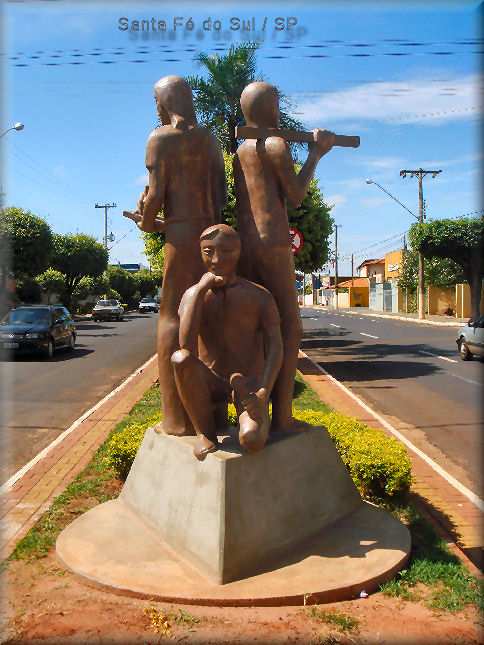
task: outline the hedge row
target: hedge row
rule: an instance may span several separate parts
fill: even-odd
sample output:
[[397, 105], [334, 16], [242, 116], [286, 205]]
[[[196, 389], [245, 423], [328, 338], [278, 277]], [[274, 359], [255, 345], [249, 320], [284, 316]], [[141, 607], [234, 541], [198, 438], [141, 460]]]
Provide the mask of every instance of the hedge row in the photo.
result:
[[[293, 412], [295, 417], [316, 426], [325, 426], [333, 440], [337, 449], [353, 480], [363, 496], [368, 497], [393, 498], [406, 496], [411, 484], [411, 462], [403, 445], [395, 439], [389, 437], [381, 431], [360, 422], [356, 419], [333, 412], [329, 413], [313, 410], [302, 410], [294, 408]], [[108, 440], [104, 459], [108, 467], [113, 468], [122, 479], [126, 479], [137, 451], [147, 428], [161, 422], [161, 411], [140, 423], [135, 423], [118, 431]], [[236, 426], [237, 420], [234, 405], [229, 405], [229, 424]]]

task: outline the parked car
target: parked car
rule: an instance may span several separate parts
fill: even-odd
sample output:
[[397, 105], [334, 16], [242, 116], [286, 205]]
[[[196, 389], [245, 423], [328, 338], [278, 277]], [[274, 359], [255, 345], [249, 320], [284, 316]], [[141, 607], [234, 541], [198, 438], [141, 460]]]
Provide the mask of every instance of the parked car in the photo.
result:
[[474, 354], [478, 356], [484, 356], [484, 313], [474, 322], [470, 322], [465, 326], [461, 327], [458, 332], [456, 342], [458, 346], [462, 361], [470, 360]]
[[0, 322], [0, 347], [6, 350], [11, 350], [18, 352], [41, 351], [50, 359], [56, 349], [63, 346], [69, 350], [74, 349], [77, 334], [74, 321], [67, 309], [60, 305], [47, 305], [45, 306], [20, 306], [9, 311]]
[[112, 299], [108, 300], [99, 300], [96, 304], [92, 311], [92, 318], [94, 321], [111, 320], [116, 320], [118, 321], [123, 319], [124, 308], [118, 300]]
[[159, 309], [159, 305], [154, 298], [146, 297], [140, 300], [138, 308], [140, 313], [150, 312], [151, 311], [156, 313]]

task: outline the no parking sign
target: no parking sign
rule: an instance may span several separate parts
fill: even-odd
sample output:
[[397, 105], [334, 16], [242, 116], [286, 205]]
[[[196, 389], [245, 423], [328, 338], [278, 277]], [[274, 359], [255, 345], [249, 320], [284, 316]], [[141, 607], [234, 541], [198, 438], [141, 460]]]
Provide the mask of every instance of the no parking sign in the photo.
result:
[[291, 228], [289, 228], [289, 232], [291, 237], [291, 245], [293, 254], [295, 254], [300, 251], [303, 243], [303, 239], [301, 234], [298, 230]]

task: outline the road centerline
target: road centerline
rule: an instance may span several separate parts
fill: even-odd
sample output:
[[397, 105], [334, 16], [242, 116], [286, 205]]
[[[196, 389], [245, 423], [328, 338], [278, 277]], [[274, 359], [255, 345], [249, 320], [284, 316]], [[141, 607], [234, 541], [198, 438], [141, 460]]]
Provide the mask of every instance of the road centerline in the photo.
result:
[[380, 337], [373, 335], [362, 332], [359, 332], [360, 334], [361, 335], [375, 339], [377, 339]]
[[454, 363], [456, 363], [459, 361], [447, 357], [422, 350], [419, 350], [419, 353], [430, 356], [438, 358], [442, 360]]

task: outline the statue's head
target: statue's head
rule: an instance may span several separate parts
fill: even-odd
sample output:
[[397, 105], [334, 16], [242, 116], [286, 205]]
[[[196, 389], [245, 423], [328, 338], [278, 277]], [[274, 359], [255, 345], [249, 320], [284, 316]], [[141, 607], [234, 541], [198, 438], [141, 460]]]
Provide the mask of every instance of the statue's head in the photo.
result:
[[229, 226], [224, 224], [216, 224], [206, 229], [200, 236], [200, 244], [203, 261], [206, 269], [213, 274], [230, 279], [234, 277], [241, 250], [241, 244], [239, 236], [235, 230]]
[[279, 123], [279, 96], [276, 87], [266, 82], [253, 82], [246, 86], [241, 95], [240, 101], [243, 113], [248, 126], [255, 127], [264, 127], [277, 128]]
[[193, 102], [193, 98], [191, 88], [185, 79], [174, 75], [164, 77], [157, 82], [154, 87], [154, 96], [157, 106], [157, 111], [164, 126], [168, 125], [172, 122], [172, 118], [180, 117], [191, 124], [197, 122]]

